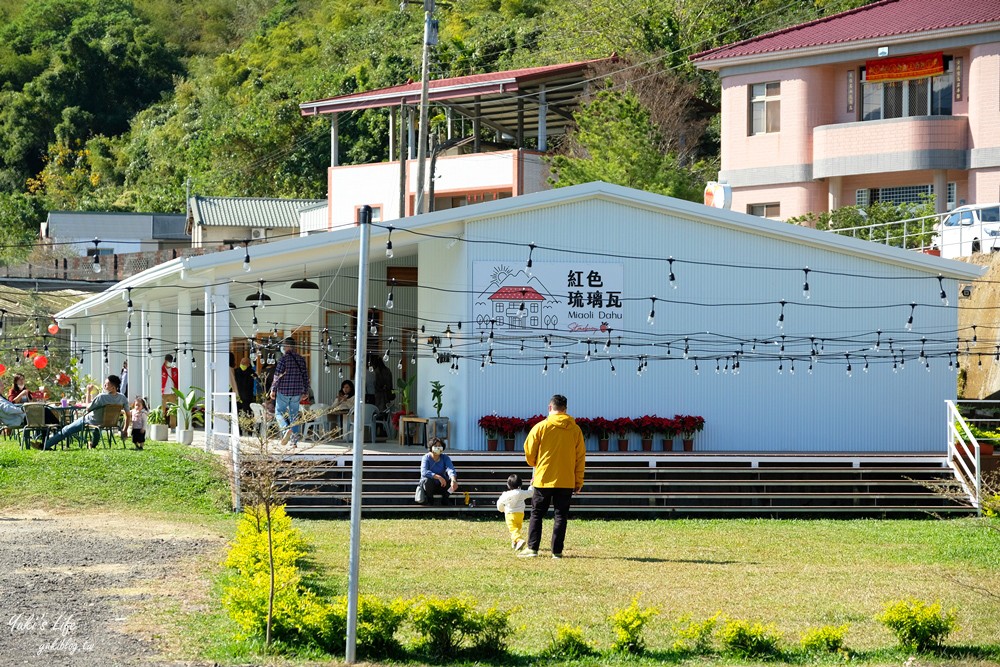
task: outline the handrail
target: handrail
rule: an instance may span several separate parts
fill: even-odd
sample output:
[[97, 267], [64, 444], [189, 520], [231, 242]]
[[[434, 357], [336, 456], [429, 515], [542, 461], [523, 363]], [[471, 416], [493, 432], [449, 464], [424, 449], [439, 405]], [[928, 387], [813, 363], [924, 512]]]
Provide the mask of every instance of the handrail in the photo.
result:
[[[948, 461], [977, 511], [978, 516], [982, 514], [981, 495], [982, 482], [981, 477], [981, 450], [978, 440], [971, 432], [964, 418], [960, 413], [955, 402], [950, 400], [946, 400], [947, 423]], [[970, 459], [966, 459], [965, 453], [971, 450], [973, 455]], [[959, 441], [964, 447], [966, 452], [960, 451], [957, 445]], [[956, 424], [960, 426], [966, 437], [956, 428]]]
[[[212, 436], [227, 437], [229, 440], [229, 448], [231, 453], [233, 470], [233, 485], [232, 489], [233, 501], [233, 508], [235, 512], [241, 512], [241, 497], [240, 480], [241, 476], [240, 463], [240, 441], [239, 418], [235, 392], [212, 392], [213, 405], [223, 405], [228, 403], [230, 409], [226, 412], [215, 411], [211, 418], [218, 417], [229, 421], [229, 433], [224, 436], [219, 435], [216, 431]], [[210, 446], [206, 437], [206, 449]], [[221, 401], [215, 397], [222, 397]]]

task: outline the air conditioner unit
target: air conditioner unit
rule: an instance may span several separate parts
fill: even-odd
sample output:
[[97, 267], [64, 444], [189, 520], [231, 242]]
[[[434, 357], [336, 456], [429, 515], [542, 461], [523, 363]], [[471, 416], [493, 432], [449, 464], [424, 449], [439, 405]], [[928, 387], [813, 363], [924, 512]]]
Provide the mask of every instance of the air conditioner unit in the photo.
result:
[[251, 240], [262, 240], [266, 239], [267, 234], [266, 233], [267, 230], [264, 228], [251, 228]]

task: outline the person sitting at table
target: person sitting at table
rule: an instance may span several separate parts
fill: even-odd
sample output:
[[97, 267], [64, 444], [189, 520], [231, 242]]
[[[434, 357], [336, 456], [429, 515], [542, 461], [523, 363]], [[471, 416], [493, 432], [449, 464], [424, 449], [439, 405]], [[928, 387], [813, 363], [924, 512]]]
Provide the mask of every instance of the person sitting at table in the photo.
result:
[[2, 396], [3, 392], [3, 384], [0, 380], [0, 423], [8, 433], [10, 429], [22, 426], [25, 422], [25, 414], [23, 408], [13, 403]]
[[350, 380], [344, 380], [338, 393], [335, 401], [331, 409], [332, 412], [347, 412], [353, 407], [355, 398], [355, 390], [354, 383]]
[[24, 375], [19, 373], [14, 376], [12, 385], [7, 395], [8, 400], [13, 403], [18, 404], [29, 402], [31, 399], [31, 392], [27, 389]]
[[[83, 415], [57, 432], [53, 434], [46, 440], [43, 449], [50, 450], [64, 440], [80, 432], [89, 425], [98, 425], [102, 423], [104, 415], [104, 407], [111, 405], [120, 405], [125, 416], [125, 429], [129, 430], [131, 423], [131, 415], [128, 409], [128, 401], [119, 391], [121, 382], [118, 375], [107, 375], [103, 385], [104, 391], [93, 400]], [[90, 448], [96, 447], [101, 432], [95, 428]]]

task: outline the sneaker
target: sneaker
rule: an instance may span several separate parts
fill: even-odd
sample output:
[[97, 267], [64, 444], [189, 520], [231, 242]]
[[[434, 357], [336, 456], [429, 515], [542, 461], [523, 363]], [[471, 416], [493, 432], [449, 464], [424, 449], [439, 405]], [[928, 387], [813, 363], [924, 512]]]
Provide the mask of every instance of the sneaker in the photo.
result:
[[537, 550], [525, 549], [518, 554], [518, 558], [533, 558], [538, 556]]
[[516, 551], [520, 551], [524, 547], [526, 543], [524, 539], [518, 539], [513, 545], [513, 549]]
[[552, 556], [553, 559], [562, 559], [563, 557], [561, 553], [553, 553]]

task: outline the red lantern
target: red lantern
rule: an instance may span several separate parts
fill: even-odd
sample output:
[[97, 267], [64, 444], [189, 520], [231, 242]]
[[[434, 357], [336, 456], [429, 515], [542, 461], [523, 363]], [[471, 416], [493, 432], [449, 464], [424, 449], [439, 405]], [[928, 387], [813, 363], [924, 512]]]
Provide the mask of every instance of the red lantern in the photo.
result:
[[40, 370], [45, 368], [48, 363], [48, 359], [44, 355], [38, 354], [33, 358], [33, 364], [36, 368]]
[[47, 327], [48, 333], [52, 335], [56, 335], [59, 331], [60, 329], [58, 325], [54, 322]]
[[6, 365], [0, 364], [0, 376], [4, 375], [7, 369]]

